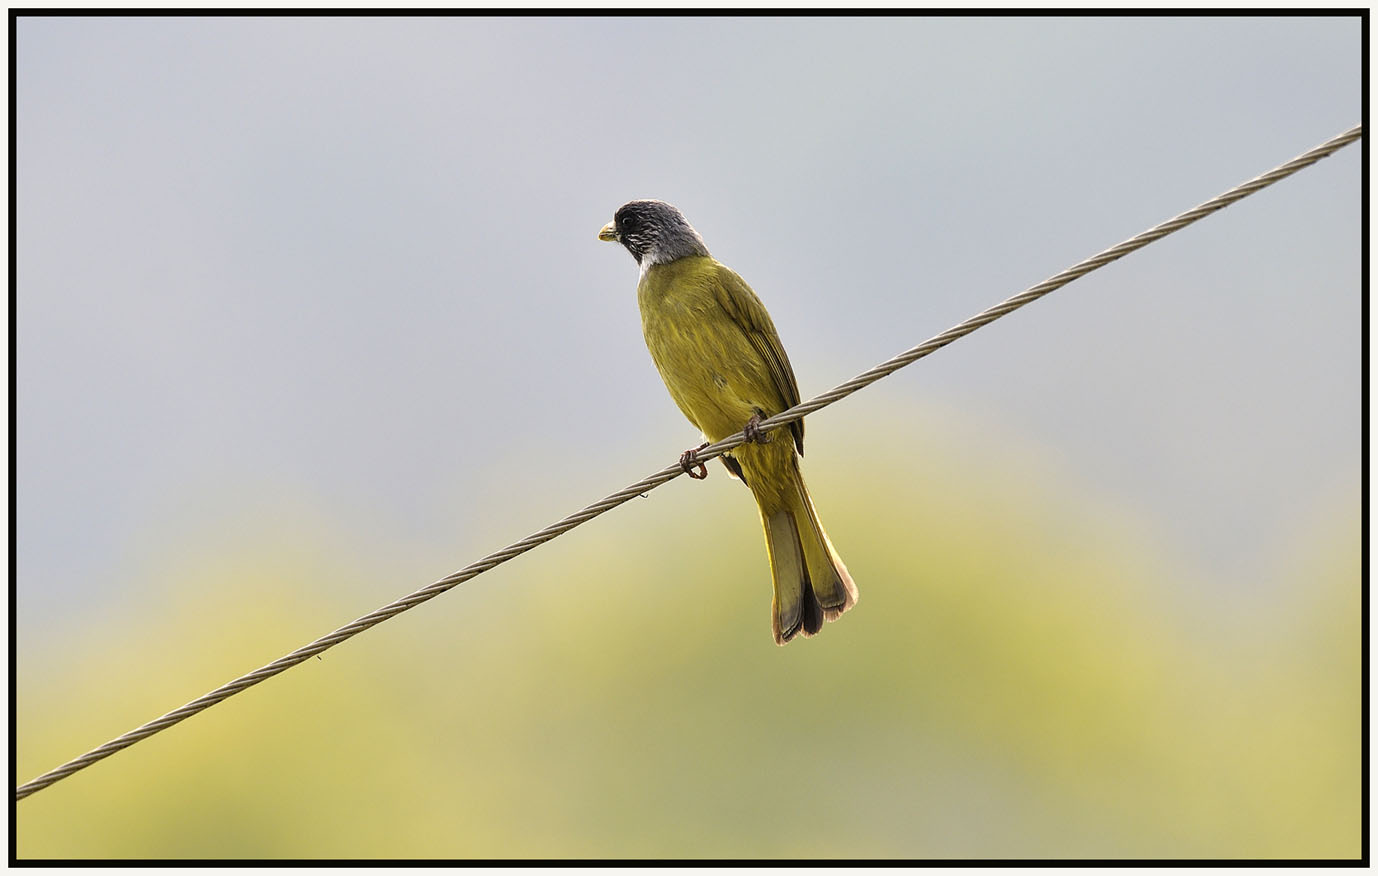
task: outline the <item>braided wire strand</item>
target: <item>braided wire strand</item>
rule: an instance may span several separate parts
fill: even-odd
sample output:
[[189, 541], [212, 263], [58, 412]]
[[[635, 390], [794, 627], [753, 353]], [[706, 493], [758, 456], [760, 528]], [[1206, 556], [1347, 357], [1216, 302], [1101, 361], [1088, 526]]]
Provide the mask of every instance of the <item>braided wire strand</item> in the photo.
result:
[[[677, 462], [439, 580], [394, 601], [254, 671], [233, 680], [16, 788], [15, 799], [20, 800], [70, 775], [288, 669], [376, 625], [433, 598], [685, 473]], [[1099, 253], [1027, 289], [822, 394], [760, 422], [759, 428], [762, 433], [783, 426], [836, 402], [1001, 317], [1101, 267], [1193, 223], [1327, 157], [1363, 136], [1363, 125], [1358, 125], [1277, 167], [1125, 241]], [[697, 451], [695, 459], [706, 462], [745, 442], [745, 435], [740, 432]]]

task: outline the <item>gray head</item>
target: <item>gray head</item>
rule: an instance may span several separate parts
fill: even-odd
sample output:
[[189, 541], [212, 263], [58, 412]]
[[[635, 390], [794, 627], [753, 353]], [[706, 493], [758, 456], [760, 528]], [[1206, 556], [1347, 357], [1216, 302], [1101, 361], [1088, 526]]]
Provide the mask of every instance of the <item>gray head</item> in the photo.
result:
[[702, 238], [675, 206], [660, 200], [632, 200], [618, 209], [612, 222], [605, 226], [598, 235], [601, 240], [619, 242], [629, 251], [643, 270], [651, 265], [667, 263], [688, 256], [708, 256], [709, 252]]

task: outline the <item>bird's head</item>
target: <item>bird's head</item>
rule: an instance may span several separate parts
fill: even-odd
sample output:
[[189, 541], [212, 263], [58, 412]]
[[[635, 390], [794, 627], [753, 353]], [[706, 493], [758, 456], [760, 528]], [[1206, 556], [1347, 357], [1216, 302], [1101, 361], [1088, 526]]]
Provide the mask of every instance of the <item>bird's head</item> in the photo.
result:
[[644, 270], [652, 265], [666, 263], [688, 256], [705, 256], [710, 255], [702, 238], [676, 207], [661, 200], [632, 200], [617, 210], [613, 221], [603, 227], [598, 236], [600, 240], [621, 243]]

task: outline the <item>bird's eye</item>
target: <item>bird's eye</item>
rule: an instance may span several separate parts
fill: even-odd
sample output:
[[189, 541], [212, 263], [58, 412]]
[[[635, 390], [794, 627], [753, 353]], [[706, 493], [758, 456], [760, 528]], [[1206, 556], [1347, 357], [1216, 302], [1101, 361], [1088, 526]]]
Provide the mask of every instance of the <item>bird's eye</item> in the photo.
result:
[[635, 230], [638, 225], [638, 219], [633, 215], [626, 215], [621, 221], [621, 225], [624, 230]]

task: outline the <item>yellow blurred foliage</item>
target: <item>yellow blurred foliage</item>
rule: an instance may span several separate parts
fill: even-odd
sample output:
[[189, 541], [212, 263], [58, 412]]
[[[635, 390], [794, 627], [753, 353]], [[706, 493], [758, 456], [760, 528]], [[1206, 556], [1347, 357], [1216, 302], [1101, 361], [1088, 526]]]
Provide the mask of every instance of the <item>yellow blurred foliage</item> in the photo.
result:
[[[814, 639], [776, 648], [769, 635], [769, 576], [751, 497], [718, 468], [704, 486], [683, 479], [17, 804], [19, 858], [646, 857], [1356, 857], [1360, 851], [1360, 580], [1357, 514], [1339, 507], [1318, 538], [1302, 533], [1278, 561], [1281, 580], [1244, 604], [1218, 607], [1227, 636], [1180, 595], [1191, 588], [1123, 509], [1107, 508], [1037, 463], [921, 435], [911, 446], [879, 437], [857, 454], [815, 429], [805, 470], [825, 524], [862, 591], [858, 608]], [[215, 535], [158, 571], [169, 599], [86, 631], [58, 655], [21, 648], [18, 670], [17, 770], [25, 780], [427, 582], [376, 578], [377, 570], [323, 545], [344, 540], [307, 530], [220, 556]], [[517, 499], [539, 524], [569, 511], [533, 494]], [[471, 559], [434, 546], [437, 577]]]

